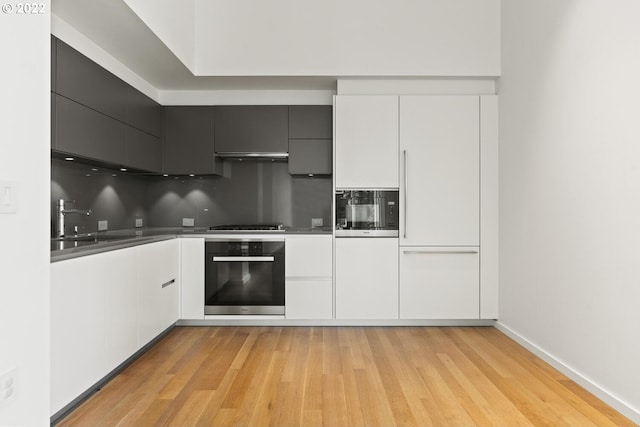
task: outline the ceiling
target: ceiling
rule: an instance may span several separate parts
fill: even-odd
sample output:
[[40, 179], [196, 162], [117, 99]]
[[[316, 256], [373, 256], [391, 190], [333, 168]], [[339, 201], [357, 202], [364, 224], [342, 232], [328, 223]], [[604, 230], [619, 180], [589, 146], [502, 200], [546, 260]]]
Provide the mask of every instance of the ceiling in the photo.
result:
[[107, 52], [158, 90], [336, 90], [336, 77], [268, 76], [194, 76], [168, 48], [122, 0], [52, 0], [52, 12], [57, 16]]

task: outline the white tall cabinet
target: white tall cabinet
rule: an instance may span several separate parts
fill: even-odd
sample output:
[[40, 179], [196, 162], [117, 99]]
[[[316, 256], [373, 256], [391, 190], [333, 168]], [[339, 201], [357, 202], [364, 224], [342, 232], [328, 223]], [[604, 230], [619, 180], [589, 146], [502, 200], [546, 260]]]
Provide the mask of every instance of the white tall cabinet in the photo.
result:
[[479, 118], [479, 96], [400, 96], [400, 151], [401, 155], [400, 170], [401, 181], [400, 202], [401, 207], [400, 226], [400, 246], [479, 246], [480, 169]]
[[400, 264], [400, 317], [404, 319], [479, 319], [479, 311], [480, 165], [480, 105], [478, 96], [401, 96], [400, 101], [400, 203], [401, 207], [399, 260]]
[[[498, 157], [498, 96], [458, 95], [451, 96], [421, 95], [338, 95], [335, 100], [336, 188], [400, 188], [400, 231], [396, 255], [378, 259], [367, 264], [359, 254], [373, 254], [374, 239], [336, 240], [336, 318], [367, 318], [368, 312], [357, 305], [356, 295], [384, 295], [388, 298], [397, 298], [399, 319], [494, 319], [498, 317]], [[398, 284], [394, 295], [390, 287], [384, 288], [377, 270], [390, 272], [397, 267]], [[393, 318], [394, 313], [382, 310], [377, 318]]]
[[398, 188], [398, 96], [336, 96], [335, 103], [335, 182], [337, 188]]

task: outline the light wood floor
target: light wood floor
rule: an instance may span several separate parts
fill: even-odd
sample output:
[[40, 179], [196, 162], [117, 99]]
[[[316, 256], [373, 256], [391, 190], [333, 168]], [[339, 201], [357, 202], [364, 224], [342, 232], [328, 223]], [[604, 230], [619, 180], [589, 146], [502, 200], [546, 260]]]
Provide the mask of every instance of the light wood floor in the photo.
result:
[[594, 426], [635, 425], [494, 328], [388, 327], [178, 327], [60, 423], [59, 426], [336, 426]]

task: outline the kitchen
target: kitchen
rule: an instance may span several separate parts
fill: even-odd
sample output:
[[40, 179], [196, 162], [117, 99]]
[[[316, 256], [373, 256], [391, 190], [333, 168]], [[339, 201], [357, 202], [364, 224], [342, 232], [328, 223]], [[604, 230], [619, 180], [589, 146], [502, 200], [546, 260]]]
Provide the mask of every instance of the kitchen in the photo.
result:
[[[610, 260], [601, 251], [596, 251], [608, 261], [605, 264], [590, 263], [591, 269], [600, 264], [605, 271], [614, 265], [618, 266], [614, 271], [623, 272], [624, 276], [619, 276], [620, 286], [627, 290], [627, 298], [619, 299], [613, 296], [618, 294], [614, 290], [604, 291], [605, 301], [596, 310], [591, 309], [592, 316], [586, 318], [581, 310], [580, 304], [574, 306], [565, 304], [572, 287], [565, 285], [538, 294], [536, 285], [528, 279], [517, 279], [517, 265], [521, 272], [528, 272], [525, 276], [535, 280], [538, 277], [523, 258], [514, 256], [520, 252], [513, 249], [525, 250], [525, 253], [535, 257], [531, 258], [540, 261], [552, 261], [544, 256], [546, 252], [541, 249], [546, 247], [540, 237], [547, 236], [556, 244], [550, 249], [549, 254], [558, 252], [560, 254], [569, 255], [566, 259], [572, 268], [565, 271], [573, 271], [581, 277], [579, 270], [572, 269], [586, 265], [572, 253], [562, 241], [554, 241], [554, 236], [544, 230], [555, 231], [557, 235], [562, 235], [551, 220], [536, 206], [526, 199], [522, 205], [519, 204], [526, 193], [538, 198], [533, 200], [552, 202], [553, 204], [545, 203], [545, 206], [554, 206], [558, 209], [558, 218], [565, 218], [565, 209], [571, 210], [571, 203], [582, 206], [582, 203], [590, 199], [586, 193], [574, 192], [572, 198], [561, 198], [561, 191], [569, 191], [567, 187], [571, 181], [561, 175], [562, 167], [569, 167], [571, 164], [570, 159], [562, 157], [564, 152], [556, 152], [552, 145], [527, 145], [519, 151], [518, 145], [505, 144], [504, 141], [528, 141], [529, 144], [533, 142], [527, 138], [536, 138], [535, 132], [523, 138], [518, 131], [517, 125], [522, 123], [523, 118], [531, 115], [518, 107], [518, 102], [512, 94], [519, 94], [518, 100], [524, 95], [534, 96], [539, 102], [545, 93], [548, 97], [550, 93], [540, 92], [534, 94], [525, 91], [530, 86], [523, 80], [525, 76], [535, 82], [543, 84], [536, 72], [544, 75], [544, 66], [533, 67], [534, 71], [528, 71], [518, 66], [519, 50], [508, 49], [514, 46], [508, 36], [519, 35], [519, 31], [531, 31], [535, 33], [536, 30], [523, 25], [519, 20], [519, 12], [532, 9], [532, 12], [537, 12], [537, 19], [545, 20], [555, 25], [561, 25], [560, 18], [557, 21], [543, 14], [544, 7], [549, 7], [557, 12], [558, 16], [579, 16], [577, 21], [570, 21], [568, 33], [564, 35], [570, 42], [576, 31], [584, 30], [582, 24], [592, 22], [594, 16], [604, 16], [626, 24], [625, 17], [618, 14], [618, 11], [610, 10], [603, 5], [578, 6], [572, 3], [572, 7], [578, 8], [575, 11], [568, 7], [547, 5], [544, 6], [501, 4], [503, 39], [502, 39], [502, 77], [500, 78], [500, 139], [501, 139], [500, 188], [501, 189], [500, 228], [501, 228], [501, 263], [500, 263], [500, 324], [496, 325], [514, 333], [512, 335], [518, 336], [517, 331], [521, 331], [520, 337], [526, 344], [528, 336], [530, 349], [538, 348], [540, 353], [547, 354], [547, 358], [568, 361], [566, 366], [583, 373], [583, 383], [589, 385], [591, 390], [617, 408], [633, 415], [634, 402], [637, 402], [632, 385], [628, 384], [628, 378], [633, 378], [632, 374], [636, 368], [632, 362], [634, 354], [637, 356], [637, 345], [627, 340], [634, 335], [631, 329], [628, 334], [619, 335], [603, 334], [603, 330], [610, 322], [604, 320], [603, 316], [618, 319], [623, 312], [631, 316], [615, 324], [618, 331], [625, 331], [628, 325], [638, 322], [628, 321], [633, 319], [633, 310], [620, 309], [628, 306], [637, 291], [627, 285], [631, 272], [627, 267], [621, 269], [617, 261]], [[33, 243], [44, 240], [36, 235], [38, 231], [49, 237], [50, 213], [49, 196], [42, 197], [42, 194], [49, 193], [49, 151], [31, 152], [33, 145], [28, 144], [12, 144], [6, 148], [3, 146], [3, 158], [24, 159], [26, 153], [32, 166], [35, 164], [39, 166], [35, 175], [27, 177], [23, 172], [17, 172], [16, 167], [5, 160], [2, 164], [4, 177], [0, 177], [10, 183], [21, 182], [20, 206], [16, 215], [3, 215], [3, 232], [11, 242], [16, 242], [17, 246], [11, 249], [13, 252], [3, 252], [4, 258], [9, 259], [13, 256], [20, 260], [34, 259], [48, 259], [48, 244], [42, 244], [47, 247], [34, 251]], [[21, 313], [32, 313], [34, 306], [38, 308], [38, 317], [42, 315], [45, 320], [48, 316], [48, 290], [39, 291], [35, 299], [31, 298], [33, 294], [32, 288], [29, 292], [24, 287], [11, 287], [11, 289], [3, 290], [3, 301], [11, 300], [15, 302], [15, 307], [7, 307], [3, 318], [8, 325], [12, 320], [21, 318]], [[15, 266], [7, 266], [9, 277], [15, 277], [18, 283], [40, 283], [47, 282], [44, 265], [33, 264], [34, 268], [26, 269], [23, 261]], [[589, 181], [594, 190], [606, 195], [612, 202], [624, 203], [629, 209], [634, 209], [636, 205], [623, 199], [610, 199], [612, 197], [617, 196], [617, 193], [606, 193], [609, 183], [622, 179], [624, 182], [633, 175], [633, 169], [623, 169], [627, 175], [621, 176], [618, 173], [609, 177], [598, 174], [600, 181]], [[9, 132], [3, 140], [23, 139], [24, 132], [33, 132], [32, 138], [36, 140], [46, 140], [46, 136], [49, 132], [48, 125], [41, 129], [38, 126], [28, 126], [19, 120], [16, 124], [21, 124], [20, 131], [7, 127]], [[30, 102], [28, 107], [20, 104], [2, 110], [5, 117], [15, 117], [14, 108], [16, 111], [38, 111], [32, 109], [41, 102], [45, 111], [43, 95], [35, 91], [32, 100], [37, 99], [36, 103]], [[633, 158], [632, 149], [623, 144], [629, 137], [634, 135], [634, 129], [624, 129], [627, 133], [620, 133], [616, 135], [621, 144], [621, 151], [615, 151], [616, 159]], [[42, 378], [48, 378], [47, 369], [37, 362], [47, 357], [38, 351], [31, 352], [32, 355], [24, 361], [24, 365], [34, 368], [33, 372], [43, 372]], [[602, 205], [595, 210], [587, 211], [585, 220], [594, 220], [601, 214], [616, 217], [625, 210], [608, 211]], [[349, 90], [362, 90], [355, 87], [359, 85], [369, 86], [379, 83], [382, 86], [389, 84], [386, 82], [363, 81], [342, 82], [342, 93], [345, 94]], [[548, 167], [538, 161], [542, 153], [533, 149], [549, 151], [565, 162], [558, 165], [551, 163]], [[607, 349], [624, 348], [629, 349], [625, 354], [607, 354], [605, 349], [596, 351], [598, 338], [610, 340]], [[610, 237], [597, 233], [599, 240], [611, 244], [616, 241], [626, 248], [627, 238], [617, 232]], [[559, 314], [562, 310], [553, 309], [556, 306], [550, 300], [540, 299], [542, 294], [562, 296], [566, 317]], [[600, 292], [600, 286], [592, 282], [598, 275], [583, 278], [591, 285], [580, 291], [591, 297]], [[584, 241], [588, 235], [579, 234], [579, 225], [587, 225], [580, 222], [567, 223], [567, 229], [578, 241]], [[7, 346], [2, 348], [13, 348], [13, 343], [20, 343], [20, 336], [15, 331], [2, 331], [3, 340], [7, 337]], [[538, 116], [543, 129], [549, 130], [552, 140], [556, 134], [553, 133], [556, 125], [544, 114]], [[538, 183], [548, 190], [545, 194], [537, 192], [533, 181], [528, 181], [528, 173], [532, 171], [526, 165], [536, 168], [534, 169], [539, 175], [535, 175]], [[463, 79], [458, 81], [445, 80], [435, 85], [442, 91], [442, 87], [450, 87], [453, 84], [459, 88], [469, 83]], [[32, 369], [20, 369], [21, 378], [25, 387], [35, 383], [32, 381]], [[564, 62], [562, 57], [549, 59], [536, 50], [534, 53], [547, 60], [559, 61], [557, 66], [573, 70], [573, 63]], [[622, 31], [628, 27], [620, 25], [620, 32], [605, 33], [609, 41], [624, 41]], [[36, 25], [37, 17], [24, 19], [18, 27], [22, 31], [33, 30], [29, 25]], [[25, 332], [36, 339], [42, 332], [36, 325], [25, 325]], [[525, 232], [529, 224], [545, 225], [547, 228], [535, 229], [543, 234], [531, 235]], [[575, 92], [556, 87], [557, 91], [566, 95], [579, 95], [585, 92], [570, 84], [567, 87], [574, 88]], [[34, 236], [34, 240], [29, 239], [29, 257], [18, 243], [25, 239], [25, 236]], [[525, 303], [526, 300], [536, 301], [537, 304], [545, 303], [544, 305], [537, 305], [541, 310], [542, 318]], [[251, 98], [252, 94], [239, 94], [239, 105], [250, 105], [256, 103], [246, 99]], [[569, 337], [580, 335], [580, 342], [587, 347], [577, 346], [566, 349], [567, 344], [573, 341]], [[23, 353], [20, 351], [7, 353], [9, 359], [1, 363], [16, 366], [15, 356]], [[20, 415], [20, 409], [27, 402], [19, 396], [16, 403], [10, 410]], [[559, 280], [552, 275], [542, 276], [539, 286], [546, 287], [542, 284], [547, 281], [559, 285]], [[555, 69], [550, 70], [555, 81], [566, 82], [565, 76]], [[622, 372], [615, 374], [606, 370], [614, 359]], [[612, 160], [603, 156], [588, 156], [586, 159], [594, 165], [600, 160]], [[27, 347], [22, 347], [22, 344], [16, 348], [41, 348], [41, 345], [46, 347], [47, 337], [42, 337], [42, 344], [29, 344]], [[594, 69], [605, 74], [597, 74], [596, 76], [605, 76], [608, 69], [597, 68], [598, 62], [594, 60]], [[623, 216], [617, 224], [612, 224], [613, 231], [627, 223]], [[586, 322], [594, 333], [588, 335], [586, 327], [581, 327], [575, 322]], [[499, 75], [497, 70], [479, 72], [477, 75]], [[46, 48], [41, 44], [42, 58], [49, 58], [45, 51], [49, 49], [48, 40]], [[475, 92], [480, 85], [484, 88], [487, 81], [473, 82]], [[571, 46], [560, 45], [565, 54], [572, 53]], [[40, 116], [42, 123], [47, 123], [48, 111]], [[561, 267], [553, 266], [549, 273], [564, 271]], [[624, 55], [614, 57], [615, 60], [625, 64]], [[390, 75], [401, 75], [397, 70], [385, 70]], [[524, 247], [524, 241], [533, 244], [532, 251]], [[184, 96], [184, 93], [165, 94], [168, 97]], [[601, 166], [617, 170], [607, 161]], [[421, 83], [429, 87], [434, 88], [434, 83], [429, 81]], [[42, 76], [34, 78], [43, 85], [45, 80]], [[49, 32], [44, 23], [45, 31], [36, 31], [36, 35]], [[48, 60], [42, 61], [41, 68], [47, 68]], [[614, 390], [611, 394], [602, 392], [603, 388]], [[17, 47], [12, 47], [14, 55], [20, 54]], [[294, 102], [282, 100], [283, 105], [292, 105]], [[229, 95], [224, 93], [209, 94], [222, 97]], [[573, 169], [575, 172], [585, 172], [578, 166]], [[607, 308], [615, 300], [617, 308]], [[633, 106], [633, 102], [624, 98], [628, 106]], [[329, 103], [331, 101], [311, 102], [313, 104]], [[590, 121], [591, 126], [597, 126], [598, 121]], [[528, 238], [519, 242], [516, 236]], [[310, 95], [315, 100], [318, 93], [315, 92]], [[528, 119], [523, 122], [532, 125], [533, 122]], [[17, 224], [16, 219], [23, 219], [24, 222]], [[523, 280], [526, 282], [520, 288], [518, 284]], [[556, 185], [547, 179], [555, 178]], [[554, 197], [548, 200], [545, 198], [545, 194]], [[597, 93], [597, 96], [605, 97], [607, 94]], [[606, 379], [613, 374], [617, 379]], [[13, 80], [18, 74], [9, 74]], [[584, 379], [597, 378], [593, 382]], [[613, 118], [606, 117], [609, 124]], [[568, 148], [560, 143], [559, 148]], [[13, 184], [4, 187], [13, 189]], [[516, 38], [515, 40], [522, 42], [524, 39]], [[523, 212], [522, 207], [527, 207], [528, 210]], [[88, 206], [78, 206], [78, 208], [88, 208]], [[615, 46], [624, 46], [624, 42]], [[633, 91], [636, 87], [632, 85], [630, 87]], [[46, 105], [49, 105], [49, 99], [46, 99]], [[284, 96], [282, 92], [275, 95]], [[558, 166], [557, 168], [549, 168], [549, 166]], [[536, 220], [530, 223], [527, 219]], [[578, 82], [588, 84], [579, 79]], [[16, 90], [9, 86], [8, 90]], [[13, 161], [20, 165], [21, 161]], [[631, 403], [628, 407], [624, 402]], [[552, 46], [552, 41], [549, 41], [549, 46]], [[595, 50], [599, 45], [593, 45]], [[449, 75], [454, 75], [454, 72], [449, 72]], [[568, 128], [575, 131], [575, 127]], [[46, 199], [46, 203], [39, 199]], [[626, 4], [629, 7], [638, 7]], [[171, 101], [165, 103], [171, 105]], [[36, 228], [33, 224], [39, 224]], [[563, 99], [574, 99], [569, 97]]]

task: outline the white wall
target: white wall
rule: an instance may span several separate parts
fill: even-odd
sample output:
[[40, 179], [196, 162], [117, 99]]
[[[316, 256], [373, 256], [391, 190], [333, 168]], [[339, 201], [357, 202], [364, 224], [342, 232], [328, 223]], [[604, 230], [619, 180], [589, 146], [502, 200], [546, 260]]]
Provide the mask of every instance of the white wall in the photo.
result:
[[196, 21], [195, 75], [246, 75], [413, 76], [426, 75], [437, 76], [495, 76], [500, 74], [500, 0], [304, 0], [214, 0], [196, 0]]
[[500, 234], [500, 327], [544, 353], [585, 385], [640, 423], [640, 238], [640, 42], [640, 3], [636, 0], [509, 0], [502, 2], [502, 76], [499, 83], [500, 107]]
[[15, 10], [11, 13], [0, 13], [0, 38], [3, 42], [1, 55], [0, 80], [2, 84], [0, 100], [0, 181], [13, 181], [19, 188], [17, 213], [0, 215], [0, 374], [15, 367], [15, 398], [5, 407], [0, 406], [0, 425], [39, 426], [49, 425], [49, 254], [50, 105], [50, 1], [44, 1], [45, 13], [36, 15], [18, 15]]

